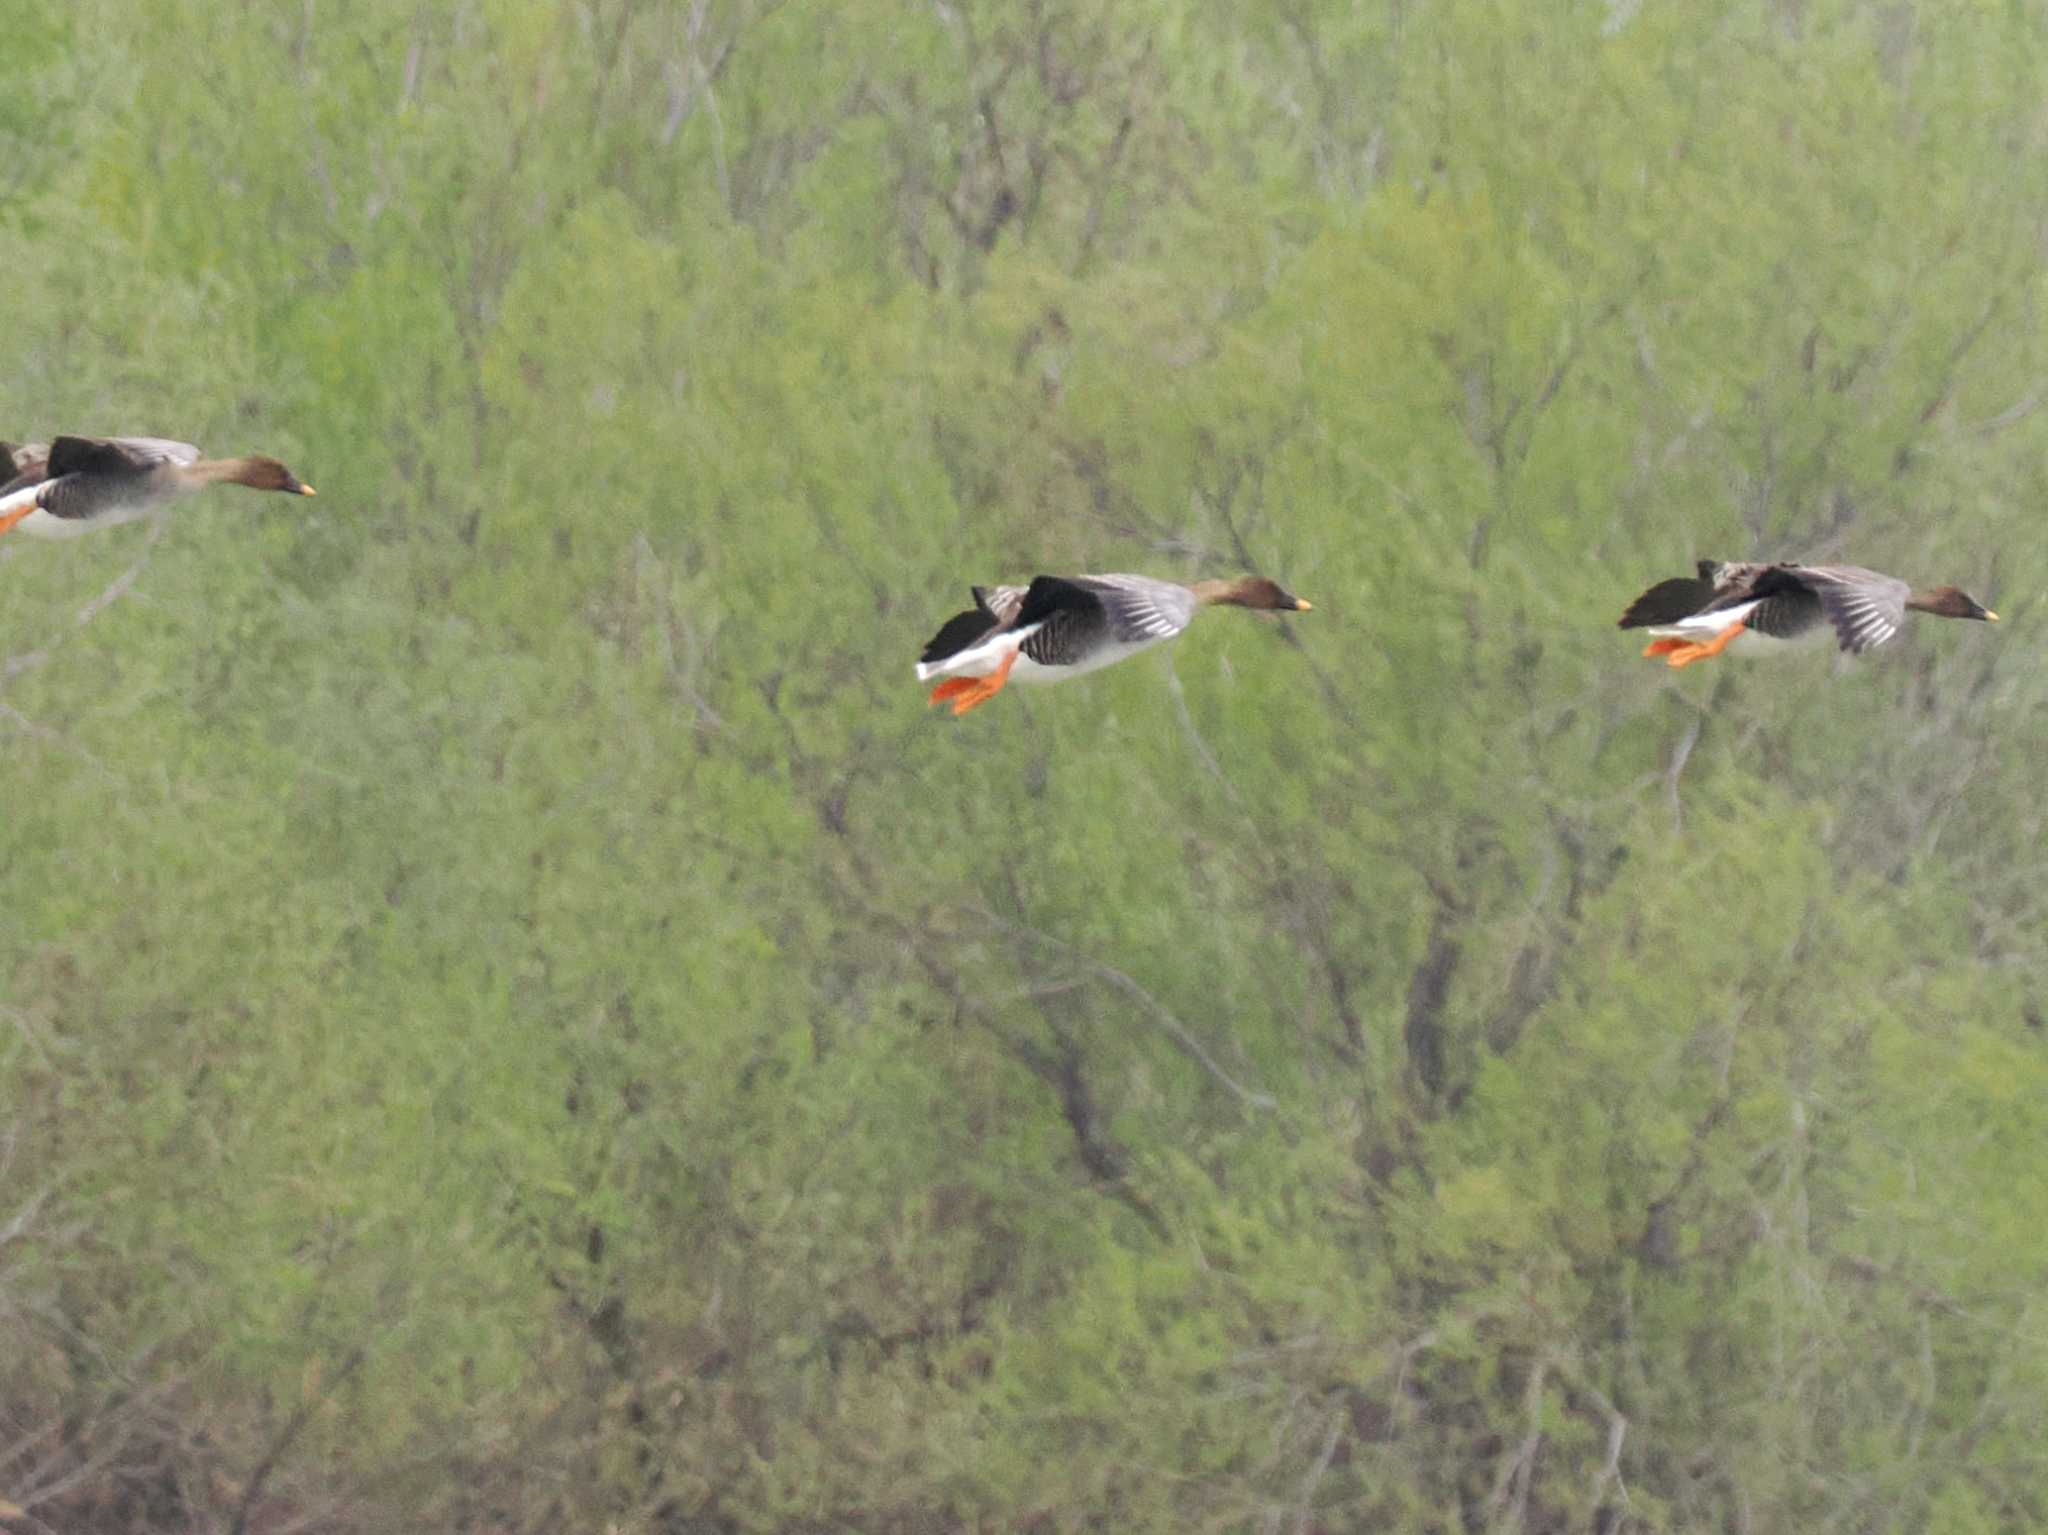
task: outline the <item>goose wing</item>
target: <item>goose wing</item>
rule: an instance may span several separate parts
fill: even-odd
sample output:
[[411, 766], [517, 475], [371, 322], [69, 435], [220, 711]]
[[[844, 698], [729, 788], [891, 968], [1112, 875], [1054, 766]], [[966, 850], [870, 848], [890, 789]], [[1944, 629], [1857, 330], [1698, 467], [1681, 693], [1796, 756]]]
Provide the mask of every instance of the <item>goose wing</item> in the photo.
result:
[[1910, 588], [1905, 581], [1860, 567], [1846, 566], [1784, 567], [1798, 576], [1834, 629], [1843, 652], [1861, 653], [1890, 641], [1903, 628]]
[[197, 461], [201, 453], [195, 445], [166, 439], [143, 437], [101, 437], [59, 436], [50, 445], [47, 473], [51, 479], [78, 473], [120, 476], [143, 473], [161, 464], [189, 464]]
[[948, 619], [926, 645], [919, 659], [919, 666], [935, 665], [978, 645], [997, 631], [1014, 625], [1024, 604], [1027, 588], [1017, 585], [971, 586], [975, 606]]
[[1028, 587], [1014, 626], [1032, 631], [1022, 647], [1026, 655], [1044, 666], [1078, 665], [1108, 647], [1139, 647], [1172, 637], [1184, 629], [1196, 609], [1196, 597], [1187, 587], [1146, 577], [1127, 575], [1064, 577], [1040, 575]]
[[1824, 614], [1817, 593], [1802, 566], [1745, 562], [1717, 567], [1719, 581], [1715, 598], [1701, 611], [1706, 614], [1726, 613], [1757, 633], [1783, 640], [1798, 638], [1823, 620]]
[[1001, 626], [1015, 623], [1028, 589], [1019, 585], [977, 586], [971, 588], [978, 607], [990, 613]]
[[1730, 607], [1751, 600], [1753, 582], [1770, 567], [1759, 563], [1699, 560], [1693, 577], [1670, 578], [1653, 585], [1634, 600], [1618, 622], [1621, 628], [1668, 626], [1709, 610]]
[[1120, 643], [1137, 644], [1174, 637], [1187, 627], [1198, 607], [1194, 591], [1181, 584], [1138, 575], [1112, 574], [1078, 578], [1077, 584], [1097, 593], [1110, 625], [1113, 638]]
[[1656, 583], [1636, 597], [1618, 621], [1618, 627], [1625, 629], [1669, 625], [1700, 612], [1714, 599], [1715, 584], [1711, 576], [1712, 562], [1701, 561], [1698, 576], [1670, 578]]

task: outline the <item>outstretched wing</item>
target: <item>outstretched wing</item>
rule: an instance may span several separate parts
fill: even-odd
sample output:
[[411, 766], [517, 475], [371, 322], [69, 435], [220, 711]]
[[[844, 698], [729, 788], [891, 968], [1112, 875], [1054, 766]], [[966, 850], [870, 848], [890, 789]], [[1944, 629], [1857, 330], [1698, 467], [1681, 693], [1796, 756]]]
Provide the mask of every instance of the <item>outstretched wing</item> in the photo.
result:
[[1906, 614], [1905, 604], [1911, 590], [1904, 581], [1858, 567], [1804, 567], [1799, 571], [1814, 593], [1822, 611], [1835, 630], [1843, 652], [1861, 653], [1890, 641], [1902, 628]]
[[47, 474], [53, 479], [77, 473], [121, 476], [143, 473], [161, 464], [191, 464], [201, 456], [197, 446], [172, 440], [143, 437], [101, 437], [61, 436], [51, 441]]
[[1138, 648], [1172, 637], [1185, 628], [1195, 609], [1196, 598], [1188, 588], [1146, 577], [1123, 575], [1061, 577], [1039, 575], [1032, 581], [1017, 617], [1016, 628], [1032, 630], [1022, 647], [1026, 656], [1045, 666], [1078, 666], [1110, 648]]
[[1785, 564], [1752, 564], [1742, 567], [1741, 580], [1727, 584], [1707, 611], [1743, 609], [1741, 617], [1746, 629], [1783, 641], [1798, 638], [1823, 620], [1823, 607], [1804, 568]]
[[1072, 583], [1096, 595], [1107, 617], [1112, 639], [1122, 644], [1142, 644], [1173, 637], [1186, 628], [1196, 611], [1197, 600], [1190, 588], [1177, 583], [1131, 574], [1110, 574], [1078, 577]]
[[1043, 575], [1034, 578], [1025, 594], [1014, 626], [1031, 631], [1022, 646], [1023, 654], [1043, 666], [1074, 666], [1113, 639], [1112, 621], [1101, 590], [1085, 580]]

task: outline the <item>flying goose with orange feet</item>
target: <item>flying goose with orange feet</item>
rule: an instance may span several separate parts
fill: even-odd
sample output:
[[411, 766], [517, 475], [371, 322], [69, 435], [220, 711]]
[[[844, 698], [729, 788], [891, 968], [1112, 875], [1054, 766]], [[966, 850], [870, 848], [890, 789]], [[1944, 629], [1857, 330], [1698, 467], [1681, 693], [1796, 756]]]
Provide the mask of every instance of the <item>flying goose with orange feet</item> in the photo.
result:
[[930, 692], [930, 703], [951, 702], [956, 717], [984, 703], [1010, 682], [1037, 683], [1060, 681], [1105, 667], [1179, 635], [1205, 606], [1231, 606], [1274, 612], [1306, 612], [1313, 606], [1261, 575], [1183, 584], [1129, 573], [1073, 576], [1038, 575], [1027, 585], [974, 586], [975, 607], [950, 618], [927, 644], [915, 669], [919, 682], [940, 679]]
[[1856, 566], [1701, 560], [1695, 577], [1667, 579], [1649, 588], [1632, 603], [1619, 621], [1620, 628], [1645, 628], [1652, 638], [1643, 655], [1664, 658], [1670, 667], [1683, 667], [1733, 648], [1735, 654], [1762, 654], [1831, 629], [1844, 653], [1860, 653], [1888, 642], [1903, 628], [1908, 611], [1995, 623], [1998, 615], [1952, 584], [1917, 590], [1897, 578]]

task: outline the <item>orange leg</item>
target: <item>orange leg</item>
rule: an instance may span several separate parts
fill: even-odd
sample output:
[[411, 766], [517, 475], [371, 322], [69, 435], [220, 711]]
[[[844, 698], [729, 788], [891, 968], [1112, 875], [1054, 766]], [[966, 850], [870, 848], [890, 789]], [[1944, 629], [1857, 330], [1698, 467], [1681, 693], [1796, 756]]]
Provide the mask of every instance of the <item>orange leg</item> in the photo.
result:
[[995, 671], [985, 678], [970, 679], [975, 685], [971, 691], [964, 691], [954, 702], [953, 713], [957, 717], [987, 701], [1004, 687], [1019, 652], [1013, 649]]
[[969, 677], [957, 677], [943, 681], [933, 688], [929, 695], [928, 704], [934, 704], [954, 698], [961, 694], [978, 688], [981, 679]]
[[28, 504], [0, 515], [0, 533], [4, 533], [38, 509], [36, 503], [31, 499]]
[[1666, 655], [1678, 650], [1688, 648], [1692, 643], [1680, 637], [1666, 637], [1653, 640], [1642, 652], [1643, 657], [1652, 657]]
[[1682, 667], [1695, 661], [1719, 655], [1747, 627], [1743, 622], [1737, 621], [1715, 635], [1712, 640], [1697, 644], [1689, 644], [1668, 654], [1668, 666]]

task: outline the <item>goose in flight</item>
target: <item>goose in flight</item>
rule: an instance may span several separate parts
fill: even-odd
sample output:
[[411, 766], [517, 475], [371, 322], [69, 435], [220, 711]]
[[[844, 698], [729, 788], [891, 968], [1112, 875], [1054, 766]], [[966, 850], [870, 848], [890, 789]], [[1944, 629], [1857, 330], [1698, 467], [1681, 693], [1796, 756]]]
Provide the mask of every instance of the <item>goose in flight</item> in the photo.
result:
[[1053, 682], [1102, 668], [1179, 635], [1204, 606], [1229, 605], [1268, 611], [1309, 611], [1312, 605], [1261, 576], [1202, 581], [1189, 585], [1126, 573], [1065, 577], [1040, 574], [1027, 586], [974, 587], [975, 607], [950, 618], [926, 646], [915, 670], [919, 682], [942, 678], [929, 694], [931, 703], [951, 701], [956, 716], [980, 705], [1010, 682]]
[[193, 445], [158, 438], [59, 436], [45, 448], [1, 444], [14, 474], [0, 486], [0, 534], [13, 529], [44, 538], [65, 538], [147, 516], [175, 498], [217, 483], [310, 496], [315, 493], [278, 460], [262, 455], [206, 460]]
[[1762, 652], [1831, 628], [1844, 652], [1857, 654], [1888, 642], [1902, 629], [1908, 610], [1955, 618], [1997, 622], [1997, 615], [1951, 584], [1917, 591], [1901, 580], [1862, 567], [1699, 561], [1696, 577], [1667, 579], [1649, 588], [1631, 604], [1618, 623], [1621, 628], [1645, 628], [1653, 638], [1642, 654], [1663, 657], [1675, 668], [1720, 654], [1734, 643], [1737, 654]]

